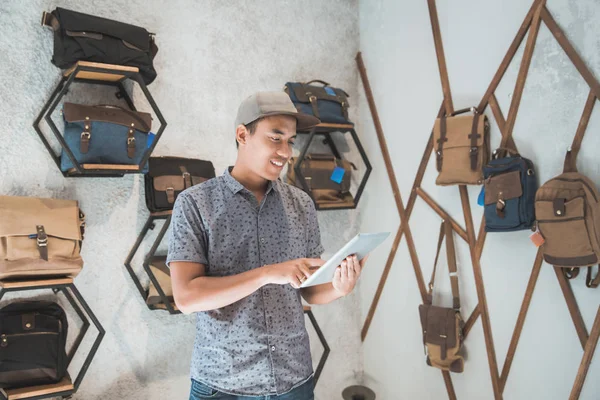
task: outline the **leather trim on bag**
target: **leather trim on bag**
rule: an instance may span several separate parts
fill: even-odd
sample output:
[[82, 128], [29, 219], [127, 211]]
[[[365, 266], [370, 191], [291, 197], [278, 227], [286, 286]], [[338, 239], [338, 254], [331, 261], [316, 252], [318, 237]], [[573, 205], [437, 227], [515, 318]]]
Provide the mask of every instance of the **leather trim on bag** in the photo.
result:
[[65, 102], [63, 109], [63, 117], [68, 122], [78, 122], [85, 121], [87, 116], [93, 122], [97, 121], [118, 124], [123, 126], [130, 127], [133, 122], [137, 130], [143, 133], [147, 133], [151, 130], [152, 120], [151, 114], [143, 112], [136, 112], [123, 109], [117, 107], [95, 106], [91, 106]]
[[598, 263], [598, 257], [594, 254], [584, 256], [564, 258], [562, 257], [555, 257], [550, 255], [544, 254], [543, 257], [546, 262], [555, 266], [564, 267], [577, 267], [586, 266]]

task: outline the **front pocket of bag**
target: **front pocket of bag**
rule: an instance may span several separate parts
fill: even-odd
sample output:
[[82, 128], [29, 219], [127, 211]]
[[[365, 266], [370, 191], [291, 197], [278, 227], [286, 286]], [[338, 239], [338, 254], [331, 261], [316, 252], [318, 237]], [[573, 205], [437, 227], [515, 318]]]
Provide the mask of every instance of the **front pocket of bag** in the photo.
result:
[[[522, 224], [520, 211], [521, 205], [521, 198], [523, 194], [519, 169], [511, 172], [501, 174], [488, 178], [485, 183], [485, 202], [484, 213], [487, 227], [492, 228], [512, 228], [517, 227]], [[504, 213], [496, 211], [503, 208]]]
[[559, 217], [555, 214], [553, 201], [537, 201], [535, 205], [539, 229], [545, 241], [543, 249], [545, 260], [553, 265], [569, 267], [574, 266], [585, 266], [598, 262], [592, 246], [585, 220], [585, 198], [577, 197], [565, 203], [564, 211]]
[[[31, 239], [27, 236], [10, 236], [1, 238], [1, 245], [0, 249], [2, 253], [7, 261], [12, 261], [35, 258], [39, 258], [39, 252], [36, 238]], [[79, 250], [79, 246], [77, 241], [70, 239], [65, 239], [48, 235], [47, 249], [49, 259], [58, 258], [62, 258], [66, 259], [78, 257]]]
[[[481, 184], [483, 180], [483, 173], [481, 165], [482, 154], [478, 154], [478, 164], [475, 170], [471, 169], [471, 165], [470, 146], [461, 146], [459, 147], [449, 147], [443, 149], [442, 158], [442, 167], [436, 182], [439, 185], [464, 184]], [[481, 153], [481, 148], [478, 149], [479, 153]]]

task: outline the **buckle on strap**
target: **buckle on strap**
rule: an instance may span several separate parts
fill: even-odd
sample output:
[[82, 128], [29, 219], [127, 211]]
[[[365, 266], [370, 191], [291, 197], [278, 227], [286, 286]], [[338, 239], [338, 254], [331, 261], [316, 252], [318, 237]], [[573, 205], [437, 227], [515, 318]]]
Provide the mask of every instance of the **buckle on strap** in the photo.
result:
[[37, 245], [40, 256], [40, 258], [46, 261], [48, 261], [48, 251], [47, 246], [48, 242], [48, 238], [43, 225], [37, 225], [36, 228], [37, 233], [36, 237]]

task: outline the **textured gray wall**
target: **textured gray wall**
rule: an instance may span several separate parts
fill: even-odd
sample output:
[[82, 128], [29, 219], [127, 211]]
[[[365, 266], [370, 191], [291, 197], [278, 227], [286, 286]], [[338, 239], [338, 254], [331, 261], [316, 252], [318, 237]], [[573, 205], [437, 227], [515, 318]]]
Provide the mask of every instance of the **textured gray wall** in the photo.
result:
[[[52, 33], [39, 25], [41, 12], [59, 6], [140, 25], [157, 34], [158, 54], [155, 60], [158, 78], [149, 88], [169, 124], [155, 151], [155, 155], [173, 155], [208, 159], [214, 163], [218, 174], [235, 161], [233, 122], [237, 107], [242, 99], [257, 90], [280, 90], [287, 80], [323, 79], [346, 89], [353, 99], [351, 113], [356, 118], [357, 79], [354, 57], [358, 48], [358, 5], [357, 1], [209, 1], [19, 1], [0, 1], [0, 51], [0, 116], [0, 194], [77, 199], [87, 216], [87, 230], [83, 250], [85, 266], [75, 283], [108, 332], [75, 399], [185, 399], [189, 390], [189, 362], [194, 334], [194, 317], [148, 311], [123, 267], [123, 262], [148, 215], [144, 201], [142, 177], [64, 179], [30, 125], [59, 80], [59, 70], [51, 64]], [[354, 294], [331, 305], [314, 307], [314, 312], [333, 350], [316, 390], [317, 399], [339, 399], [342, 389], [360, 379], [362, 364], [358, 334], [360, 322], [358, 297]], [[358, 211], [335, 211], [318, 214], [327, 257], [357, 231]], [[66, 98], [89, 104], [115, 102], [111, 90], [80, 84]], [[141, 272], [141, 256], [149, 250], [155, 231], [144, 243], [133, 265]], [[322, 349], [310, 327], [315, 366]], [[141, 110], [150, 110], [138, 89], [134, 99]], [[82, 351], [73, 363], [73, 368], [82, 364]], [[356, 155], [351, 146], [345, 150], [354, 162]], [[81, 350], [92, 343], [88, 339]]]
[[[403, 198], [406, 203], [442, 97], [441, 87], [426, 1], [364, 0], [359, 5], [361, 46]], [[417, 309], [420, 298], [404, 238], [401, 244], [364, 348], [365, 378], [382, 399], [440, 399], [448, 397], [439, 371], [425, 365], [419, 319]], [[573, 139], [589, 89], [547, 28], [542, 24], [514, 131], [514, 137], [521, 154], [534, 160], [540, 184], [561, 172], [565, 151]], [[477, 104], [483, 95], [533, 1], [456, 0], [436, 1], [455, 109]], [[504, 394], [505, 399], [568, 399], [582, 355], [582, 350], [554, 273], [549, 265], [543, 264]], [[488, 235], [481, 262], [499, 368], [503, 365], [536, 253], [528, 238], [529, 231]], [[600, 5], [597, 0], [547, 0], [548, 8], [596, 77], [600, 77]], [[397, 229], [399, 221], [383, 164], [377, 155], [378, 146], [366, 104], [360, 105], [366, 147], [374, 162], [374, 175], [361, 208], [362, 230]], [[469, 357], [463, 374], [452, 375], [457, 397], [463, 399], [493, 399], [493, 393], [480, 320], [470, 333], [466, 343]], [[427, 281], [431, 273], [440, 219], [421, 199], [417, 201], [410, 223], [424, 276]], [[600, 185], [600, 171], [597, 154], [600, 143], [600, 107], [596, 104], [579, 156], [578, 169]], [[422, 187], [464, 227], [464, 222], [458, 190], [452, 187], [435, 187], [435, 162], [431, 158]], [[468, 249], [462, 240], [457, 240], [463, 312], [466, 318], [478, 302]], [[363, 275], [361, 289], [361, 307], [364, 318], [370, 304], [388, 253], [381, 250], [371, 260], [372, 273]], [[571, 284], [589, 330], [600, 302], [600, 291], [586, 288], [582, 276]], [[495, 94], [506, 117], [524, 46], [524, 42]], [[582, 392], [581, 399], [597, 399], [600, 387], [597, 377], [600, 372], [598, 349]], [[474, 187], [469, 190], [476, 229], [483, 211], [475, 202], [480, 188]], [[450, 305], [448, 278], [440, 272], [439, 279], [446, 303]], [[492, 117], [492, 147], [498, 146], [500, 135]]]

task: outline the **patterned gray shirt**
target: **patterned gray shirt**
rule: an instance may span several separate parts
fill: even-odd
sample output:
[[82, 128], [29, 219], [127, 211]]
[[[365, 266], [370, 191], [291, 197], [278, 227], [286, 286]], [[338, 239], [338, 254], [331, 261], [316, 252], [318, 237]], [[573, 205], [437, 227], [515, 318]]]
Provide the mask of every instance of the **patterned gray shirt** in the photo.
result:
[[[323, 252], [316, 212], [311, 198], [301, 190], [278, 180], [270, 182], [264, 200], [259, 205], [254, 195], [230, 175], [228, 168], [224, 174], [187, 190], [179, 195], [174, 205], [167, 261], [187, 261], [205, 264], [207, 276], [223, 277], [241, 273], [262, 266], [305, 257], [320, 257]], [[240, 395], [283, 394], [305, 382], [313, 373], [308, 334], [306, 330], [300, 292], [289, 285], [268, 284], [249, 296], [220, 309], [197, 313], [197, 331], [191, 365], [191, 377], [222, 392]]]

